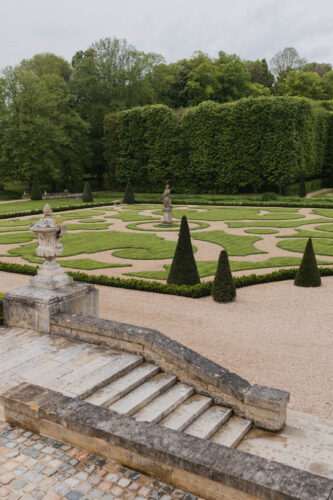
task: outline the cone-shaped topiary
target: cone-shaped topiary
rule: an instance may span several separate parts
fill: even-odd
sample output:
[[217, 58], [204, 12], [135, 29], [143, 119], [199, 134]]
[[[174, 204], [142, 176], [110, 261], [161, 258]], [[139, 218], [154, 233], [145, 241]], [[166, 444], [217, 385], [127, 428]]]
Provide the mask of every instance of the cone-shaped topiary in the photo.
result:
[[306, 197], [306, 185], [304, 176], [303, 173], [300, 177], [299, 186], [299, 196], [303, 198]]
[[123, 203], [126, 204], [133, 204], [136, 202], [134, 192], [130, 181], [128, 181], [125, 191], [123, 199]]
[[89, 182], [85, 182], [82, 197], [82, 201], [86, 203], [93, 202], [93, 197], [91, 189]]
[[31, 190], [31, 200], [35, 200], [34, 201], [38, 200], [42, 200], [42, 192], [40, 186], [39, 181], [37, 177], [34, 177], [33, 180]]
[[177, 245], [167, 281], [168, 284], [187, 285], [194, 285], [200, 283], [200, 279], [193, 252], [189, 227], [188, 225], [187, 218], [183, 215], [181, 222], [180, 230]]
[[319, 269], [317, 265], [316, 257], [313, 248], [312, 239], [310, 238], [307, 243], [303, 256], [303, 258], [295, 279], [295, 285], [303, 287], [317, 287], [321, 286], [321, 279]]
[[227, 251], [223, 250], [220, 254], [219, 258], [216, 272], [215, 277], [212, 288], [212, 297], [216, 302], [225, 303], [234, 301], [236, 297], [236, 289], [234, 281], [232, 275], [230, 267], [228, 255]]

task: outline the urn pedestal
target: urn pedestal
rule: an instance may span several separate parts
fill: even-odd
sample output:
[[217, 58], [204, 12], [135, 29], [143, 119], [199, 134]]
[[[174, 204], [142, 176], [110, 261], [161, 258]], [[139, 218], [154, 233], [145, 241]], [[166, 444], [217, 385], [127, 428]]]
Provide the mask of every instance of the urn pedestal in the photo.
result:
[[45, 259], [36, 276], [32, 278], [29, 285], [15, 290], [5, 295], [4, 302], [4, 316], [5, 324], [12, 327], [20, 327], [32, 329], [39, 332], [48, 333], [50, 329], [51, 316], [58, 313], [81, 314], [98, 316], [98, 291], [93, 285], [72, 282], [73, 280], [56, 261], [56, 257], [62, 254], [63, 246], [59, 241], [64, 229], [53, 220], [51, 208], [47, 205], [43, 209], [44, 217], [30, 229], [37, 235], [38, 239], [37, 255]]

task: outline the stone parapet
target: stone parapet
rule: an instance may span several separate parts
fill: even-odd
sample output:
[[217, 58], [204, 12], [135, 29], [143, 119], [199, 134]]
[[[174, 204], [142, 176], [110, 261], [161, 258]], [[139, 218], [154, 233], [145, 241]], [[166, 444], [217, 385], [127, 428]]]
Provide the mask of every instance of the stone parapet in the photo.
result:
[[132, 418], [117, 414], [108, 409], [90, 404], [81, 400], [66, 397], [61, 394], [34, 385], [22, 384], [9, 391], [1, 397], [7, 422], [21, 426], [34, 432], [80, 447], [109, 459], [114, 459], [122, 464], [144, 472], [209, 500], [250, 500], [259, 499], [282, 500], [332, 500], [333, 481], [298, 469], [206, 441], [153, 424], [137, 422]]
[[256, 385], [252, 385], [245, 379], [162, 334], [158, 331], [118, 322], [100, 319], [95, 317], [71, 314], [56, 314], [51, 317], [50, 333], [116, 349], [143, 355], [146, 360], [154, 362], [166, 372], [174, 373], [180, 381], [190, 384], [200, 393], [212, 397], [216, 403], [232, 408], [235, 414], [250, 420], [258, 427], [268, 430], [275, 431], [281, 430], [285, 424], [289, 393], [277, 389]]

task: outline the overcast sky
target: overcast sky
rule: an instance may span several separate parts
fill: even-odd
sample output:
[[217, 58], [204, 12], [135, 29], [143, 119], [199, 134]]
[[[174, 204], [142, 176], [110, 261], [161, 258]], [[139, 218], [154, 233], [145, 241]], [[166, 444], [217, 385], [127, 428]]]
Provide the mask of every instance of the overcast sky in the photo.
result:
[[333, 63], [333, 0], [0, 0], [0, 68], [18, 63], [22, 59], [41, 52], [52, 52], [70, 59], [77, 50], [86, 48], [93, 42], [103, 37], [114, 37], [125, 38], [139, 49], [161, 53], [170, 61], [190, 56], [195, 50], [202, 50], [214, 56], [220, 50], [230, 53], [236, 53], [243, 58], [271, 58], [277, 51], [287, 46], [294, 46], [306, 59]]

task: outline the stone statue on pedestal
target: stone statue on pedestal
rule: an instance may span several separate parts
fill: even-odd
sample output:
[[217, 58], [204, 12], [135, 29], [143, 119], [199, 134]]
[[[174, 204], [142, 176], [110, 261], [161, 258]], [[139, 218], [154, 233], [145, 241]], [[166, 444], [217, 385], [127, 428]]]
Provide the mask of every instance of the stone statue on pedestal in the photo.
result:
[[43, 211], [44, 217], [30, 228], [36, 234], [38, 243], [36, 254], [45, 260], [39, 269], [37, 275], [31, 279], [29, 284], [13, 290], [5, 295], [4, 302], [4, 314], [5, 324], [9, 326], [28, 328], [45, 333], [50, 333], [52, 318], [62, 313], [71, 314], [84, 314], [92, 316], [98, 316], [98, 291], [93, 285], [75, 282], [56, 261], [56, 258], [62, 254], [63, 248], [60, 239], [64, 231], [63, 227], [55, 222], [50, 206], [46, 205]]
[[165, 188], [164, 192], [162, 196], [164, 209], [163, 210], [163, 217], [162, 221], [164, 225], [165, 224], [171, 225], [173, 221], [172, 218], [172, 207], [171, 192], [171, 188], [169, 182], [167, 182]]
[[44, 217], [30, 228], [37, 235], [38, 243], [36, 255], [45, 259], [45, 261], [39, 269], [36, 277], [32, 278], [31, 283], [34, 287], [39, 287], [51, 289], [66, 287], [73, 283], [72, 279], [56, 261], [56, 257], [60, 256], [63, 251], [63, 246], [60, 241], [60, 238], [64, 232], [63, 227], [54, 222], [52, 208], [47, 203], [43, 210]]

